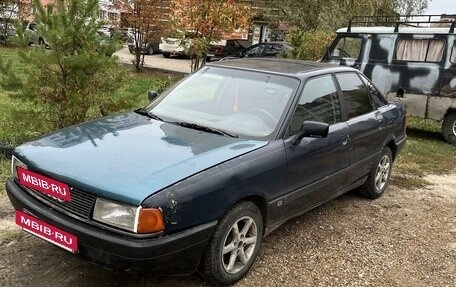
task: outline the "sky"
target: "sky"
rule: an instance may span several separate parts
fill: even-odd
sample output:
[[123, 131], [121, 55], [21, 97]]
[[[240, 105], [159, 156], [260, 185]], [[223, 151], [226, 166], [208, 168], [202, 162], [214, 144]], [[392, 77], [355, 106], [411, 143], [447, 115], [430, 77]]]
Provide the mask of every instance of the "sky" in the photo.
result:
[[456, 14], [456, 0], [431, 0], [428, 5], [428, 7], [424, 14], [437, 14], [435, 15], [444, 14]]

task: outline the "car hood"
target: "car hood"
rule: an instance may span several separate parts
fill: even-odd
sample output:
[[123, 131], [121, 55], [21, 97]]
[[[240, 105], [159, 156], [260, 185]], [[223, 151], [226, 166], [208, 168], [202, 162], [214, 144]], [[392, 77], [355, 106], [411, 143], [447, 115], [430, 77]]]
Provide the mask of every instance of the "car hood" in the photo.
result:
[[150, 119], [135, 113], [128, 113], [102, 119], [67, 128], [25, 144], [15, 149], [15, 156], [29, 166], [30, 169], [66, 183], [75, 188], [118, 201], [138, 205], [151, 195], [175, 183], [211, 167], [264, 146], [267, 142], [239, 139], [208, 133]]

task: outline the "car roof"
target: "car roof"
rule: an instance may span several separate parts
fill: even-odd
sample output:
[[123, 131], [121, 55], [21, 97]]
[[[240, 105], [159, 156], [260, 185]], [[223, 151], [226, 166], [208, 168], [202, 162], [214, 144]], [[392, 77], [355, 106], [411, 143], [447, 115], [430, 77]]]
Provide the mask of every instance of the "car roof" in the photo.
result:
[[243, 58], [239, 59], [229, 59], [221, 61], [208, 63], [207, 66], [223, 67], [232, 68], [255, 71], [268, 72], [277, 74], [297, 76], [301, 78], [304, 74], [306, 75], [312, 72], [320, 72], [353, 71], [358, 71], [352, 68], [333, 64], [318, 62], [306, 61], [289, 59], [273, 58]]
[[399, 27], [398, 31], [395, 31], [395, 27], [379, 26], [375, 26], [371, 27], [351, 27], [349, 32], [349, 28], [342, 28], [335, 31], [338, 33], [355, 33], [378, 34], [394, 34], [398, 33], [409, 34], [449, 34], [449, 28], [445, 27], [402, 27], [404, 26]]

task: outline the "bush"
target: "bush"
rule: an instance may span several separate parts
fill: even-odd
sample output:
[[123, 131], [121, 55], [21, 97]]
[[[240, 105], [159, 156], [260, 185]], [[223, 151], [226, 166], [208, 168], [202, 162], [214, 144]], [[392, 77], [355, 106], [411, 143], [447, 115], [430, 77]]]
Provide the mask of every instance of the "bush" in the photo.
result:
[[327, 53], [327, 49], [331, 43], [334, 37], [334, 33], [329, 31], [323, 30], [316, 30], [304, 31], [297, 29], [293, 29], [288, 36], [287, 41], [291, 43], [293, 49], [292, 52], [292, 58], [296, 59], [313, 61], [320, 60]]

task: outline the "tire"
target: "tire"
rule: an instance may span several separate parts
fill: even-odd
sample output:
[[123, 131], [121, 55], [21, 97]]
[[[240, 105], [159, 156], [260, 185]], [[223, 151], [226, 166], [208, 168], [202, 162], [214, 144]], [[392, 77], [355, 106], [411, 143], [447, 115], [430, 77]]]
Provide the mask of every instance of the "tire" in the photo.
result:
[[263, 220], [260, 211], [256, 205], [251, 202], [245, 201], [237, 204], [232, 207], [221, 220], [213, 235], [203, 256], [199, 272], [206, 280], [216, 284], [228, 285], [234, 283], [242, 278], [247, 273], [254, 262], [258, 253], [263, 234]]
[[456, 112], [453, 111], [446, 115], [442, 125], [442, 132], [444, 137], [447, 142], [451, 144], [456, 145]]
[[360, 195], [369, 199], [377, 199], [382, 195], [389, 184], [391, 173], [393, 161], [391, 149], [389, 147], [385, 147], [383, 150], [379, 160], [377, 162], [370, 173], [366, 182], [359, 189]]
[[155, 52], [153, 45], [153, 44], [146, 46], [145, 54], [148, 55], [153, 55]]
[[170, 57], [170, 53], [168, 52], [164, 52], [162, 53], [163, 57], [168, 58]]

